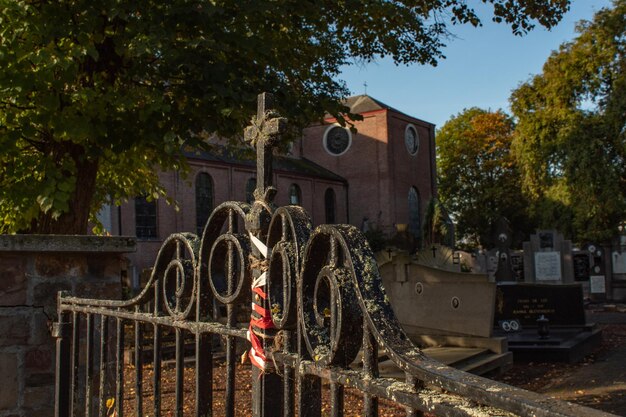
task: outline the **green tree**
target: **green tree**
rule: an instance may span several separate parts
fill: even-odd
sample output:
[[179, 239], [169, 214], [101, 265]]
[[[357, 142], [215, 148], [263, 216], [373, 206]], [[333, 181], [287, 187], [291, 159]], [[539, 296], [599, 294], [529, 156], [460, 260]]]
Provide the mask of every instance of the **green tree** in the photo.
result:
[[436, 198], [430, 198], [427, 204], [424, 216], [423, 237], [423, 247], [427, 247], [436, 244], [442, 244], [451, 247], [455, 246], [452, 221], [447, 211], [441, 202]]
[[[228, 137], [238, 135], [255, 109], [256, 94], [262, 91], [276, 92], [282, 113], [296, 126], [304, 126], [327, 111], [340, 118], [345, 110], [338, 101], [348, 93], [344, 83], [336, 80], [342, 65], [390, 56], [398, 63], [436, 63], [441, 57], [448, 23], [481, 24], [477, 14], [462, 0], [399, 1], [391, 2], [366, 1], [214, 0], [129, 1], [107, 0], [0, 0], [0, 228], [0, 232], [86, 233], [89, 221], [105, 202], [118, 204], [130, 196], [144, 194], [153, 199], [164, 194], [153, 171], [157, 168], [185, 170], [182, 146], [204, 146], [202, 132]], [[536, 23], [549, 27], [557, 23], [568, 6], [568, 0], [487, 0], [493, 7], [493, 20], [509, 23], [514, 33], [523, 34]]]
[[626, 0], [615, 0], [612, 8], [598, 11], [591, 22], [585, 21], [579, 23], [577, 29], [578, 35], [573, 41], [565, 43], [548, 58], [541, 74], [534, 77], [514, 91], [511, 98], [513, 112], [518, 121], [513, 148], [522, 172], [524, 190], [531, 200], [531, 209], [540, 220], [542, 227], [556, 227], [576, 241], [608, 239], [614, 233], [615, 225], [624, 218], [626, 204]]
[[521, 191], [520, 175], [510, 150], [514, 128], [513, 119], [501, 111], [491, 112], [476, 108], [469, 108], [453, 117], [442, 126], [437, 133], [437, 166], [439, 194], [442, 204], [450, 210], [450, 214], [456, 223], [456, 234], [458, 241], [474, 247], [479, 246], [492, 247], [492, 227], [501, 216], [507, 217], [515, 230], [523, 235], [528, 232], [530, 225], [525, 209], [526, 204]]

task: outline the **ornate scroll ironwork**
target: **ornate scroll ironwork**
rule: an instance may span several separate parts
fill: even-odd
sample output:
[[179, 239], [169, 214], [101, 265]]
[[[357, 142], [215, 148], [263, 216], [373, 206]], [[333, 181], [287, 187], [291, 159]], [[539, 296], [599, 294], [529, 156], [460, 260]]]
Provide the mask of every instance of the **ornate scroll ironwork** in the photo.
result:
[[[81, 299], [62, 293], [59, 297], [56, 416], [93, 415], [105, 415], [108, 395], [114, 396], [117, 416], [124, 416], [124, 334], [134, 330], [134, 342], [130, 343], [134, 357], [134, 415], [161, 416], [160, 393], [162, 358], [165, 334], [174, 333], [176, 373], [174, 415], [183, 416], [183, 382], [186, 339], [194, 338], [195, 395], [194, 416], [213, 416], [213, 354], [217, 335], [225, 339], [226, 365], [225, 416], [235, 416], [235, 388], [236, 342], [248, 341], [247, 325], [240, 325], [238, 309], [256, 319], [251, 303], [271, 313], [272, 328], [260, 330], [265, 357], [274, 365], [251, 380], [254, 416], [302, 415], [321, 416], [322, 381], [329, 383], [331, 416], [343, 416], [344, 389], [356, 389], [364, 398], [363, 415], [376, 416], [380, 397], [405, 407], [409, 417], [427, 413], [456, 416], [515, 415], [538, 416], [607, 416], [602, 412], [552, 399], [450, 368], [425, 356], [405, 335], [391, 308], [371, 249], [359, 229], [349, 225], [322, 225], [314, 228], [307, 212], [299, 206], [273, 207], [270, 158], [273, 144], [286, 122], [267, 109], [265, 96], [260, 97], [256, 122], [245, 134], [257, 148], [258, 167], [255, 203], [225, 202], [211, 213], [201, 237], [191, 234], [173, 234], [160, 249], [149, 281], [139, 295], [128, 301]], [[154, 372], [152, 385], [153, 399], [149, 410], [145, 408], [143, 378], [146, 344], [151, 353]], [[403, 381], [379, 376], [377, 355], [383, 352], [405, 375]], [[250, 289], [265, 272], [265, 284], [260, 287], [265, 299]], [[99, 381], [98, 400], [92, 399], [97, 377]], [[109, 388], [111, 371], [115, 380]]]

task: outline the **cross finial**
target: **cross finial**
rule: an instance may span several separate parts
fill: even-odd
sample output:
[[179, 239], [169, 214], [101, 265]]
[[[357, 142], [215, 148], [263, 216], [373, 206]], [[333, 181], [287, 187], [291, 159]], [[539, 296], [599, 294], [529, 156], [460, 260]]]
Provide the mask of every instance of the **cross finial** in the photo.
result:
[[273, 146], [279, 137], [286, 129], [286, 119], [279, 116], [274, 107], [274, 97], [268, 93], [261, 93], [257, 99], [257, 115], [251, 120], [251, 125], [246, 128], [244, 132], [244, 139], [253, 146], [257, 146], [260, 141], [263, 146]]
[[364, 94], [367, 95], [367, 89], [368, 85], [366, 81], [363, 83], [364, 89]]
[[246, 128], [244, 132], [244, 139], [256, 148], [257, 156], [257, 184], [255, 192], [255, 199], [270, 202], [275, 190], [272, 186], [272, 149], [286, 129], [287, 125], [287, 119], [279, 117], [273, 106], [274, 99], [272, 95], [268, 93], [263, 93], [258, 95], [257, 104], [257, 115], [252, 118], [251, 125]]

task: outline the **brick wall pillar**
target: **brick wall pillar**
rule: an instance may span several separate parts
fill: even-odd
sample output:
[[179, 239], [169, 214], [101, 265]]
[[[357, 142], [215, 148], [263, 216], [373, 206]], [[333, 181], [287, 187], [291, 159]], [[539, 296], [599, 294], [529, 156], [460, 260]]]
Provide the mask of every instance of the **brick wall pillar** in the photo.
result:
[[45, 417], [54, 415], [55, 340], [52, 336], [51, 327], [56, 318], [57, 291], [66, 290], [79, 297], [117, 299], [122, 297], [121, 279], [126, 275], [127, 260], [124, 254], [135, 250], [135, 238], [120, 237], [26, 235], [0, 235], [0, 417]]

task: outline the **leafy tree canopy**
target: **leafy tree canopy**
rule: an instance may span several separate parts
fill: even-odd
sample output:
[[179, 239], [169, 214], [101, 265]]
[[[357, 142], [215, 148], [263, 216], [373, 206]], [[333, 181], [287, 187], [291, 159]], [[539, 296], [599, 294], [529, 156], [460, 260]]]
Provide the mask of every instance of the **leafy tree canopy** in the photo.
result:
[[511, 96], [512, 109], [518, 123], [513, 147], [522, 172], [523, 189], [531, 199], [531, 208], [543, 227], [556, 227], [577, 241], [606, 239], [614, 234], [616, 226], [626, 211], [626, 0], [614, 0], [612, 8], [599, 11], [591, 22], [584, 21], [579, 24], [577, 30], [579, 34], [573, 41], [563, 44], [546, 62], [541, 73], [519, 87]]
[[[153, 199], [163, 194], [153, 169], [185, 169], [182, 146], [203, 146], [201, 131], [228, 137], [238, 134], [254, 111], [256, 94], [262, 91], [277, 92], [281, 112], [297, 126], [303, 126], [327, 112], [339, 117], [345, 109], [337, 102], [348, 93], [344, 84], [336, 79], [342, 65], [390, 56], [398, 63], [436, 63], [441, 57], [448, 24], [465, 23], [480, 25], [480, 19], [465, 0], [334, 1], [182, 0], [161, 1], [77, 0], [0, 0], [0, 212], [0, 232], [86, 233], [88, 221], [106, 201], [118, 204], [129, 196], [144, 194]], [[536, 23], [551, 28], [568, 8], [568, 0], [482, 0], [493, 6], [493, 20], [509, 24], [515, 34], [524, 34]]]
[[510, 150], [515, 126], [511, 117], [501, 111], [491, 112], [476, 108], [469, 108], [453, 117], [442, 126], [437, 133], [437, 168], [440, 200], [449, 210], [456, 223], [456, 234], [458, 241], [472, 247], [480, 246], [491, 247], [495, 244], [492, 240], [492, 228], [500, 217], [504, 216], [510, 220], [514, 230], [521, 234], [520, 238], [529, 231], [530, 225], [529, 220], [525, 214], [525, 202], [521, 192], [520, 175]]
[[424, 215], [423, 238], [423, 247], [427, 247], [436, 244], [442, 244], [451, 247], [455, 247], [454, 236], [454, 230], [453, 223], [447, 211], [441, 202], [436, 198], [430, 198], [427, 204]]

